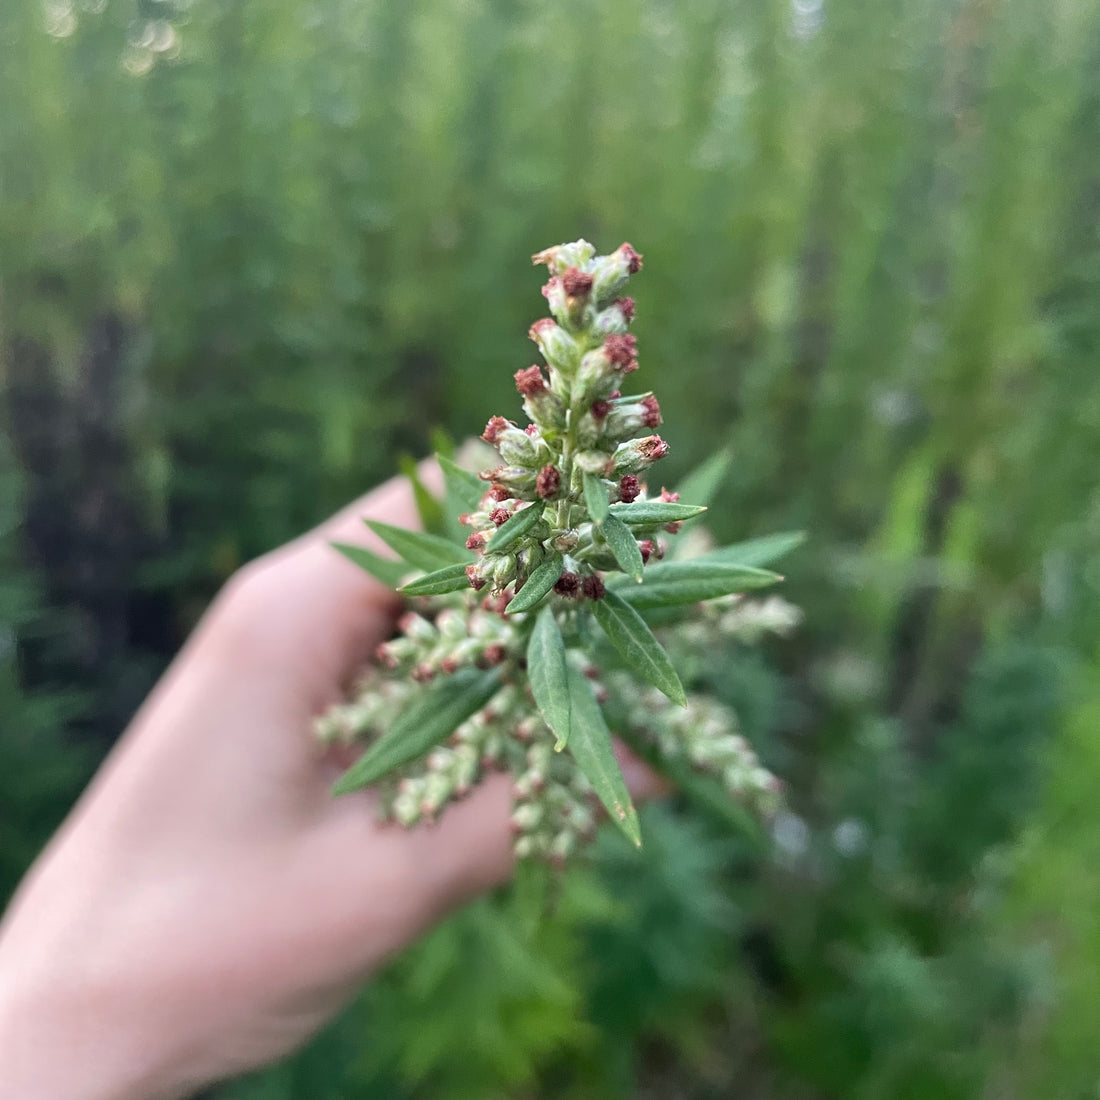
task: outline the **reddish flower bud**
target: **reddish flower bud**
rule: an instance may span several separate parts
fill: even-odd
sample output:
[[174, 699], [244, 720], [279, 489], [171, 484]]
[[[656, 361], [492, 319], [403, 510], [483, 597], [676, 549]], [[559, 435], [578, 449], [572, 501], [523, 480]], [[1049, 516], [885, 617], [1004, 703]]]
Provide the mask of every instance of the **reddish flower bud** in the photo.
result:
[[632, 275], [641, 270], [643, 265], [643, 257], [633, 249], [629, 243], [624, 242], [618, 250], [625, 259], [628, 272]]
[[656, 545], [652, 540], [646, 539], [641, 539], [638, 544], [644, 564], [647, 563], [656, 551]]
[[580, 586], [580, 581], [577, 574], [570, 572], [563, 572], [554, 586], [554, 591], [560, 595], [567, 597], [576, 597]]
[[629, 243], [625, 243], [611, 254], [598, 258], [591, 267], [594, 277], [594, 285], [593, 292], [598, 302], [602, 303], [614, 298], [630, 276], [637, 273], [642, 268], [642, 258]]
[[635, 501], [640, 492], [640, 486], [639, 479], [634, 475], [627, 475], [621, 478], [619, 486], [620, 500], [625, 503], [631, 503]]
[[521, 369], [515, 372], [514, 378], [518, 392], [523, 396], [534, 396], [543, 392], [546, 388], [546, 383], [540, 367], [535, 364], [527, 368]]
[[416, 682], [423, 683], [431, 682], [435, 675], [435, 670], [425, 662], [420, 662], [413, 670], [411, 675]]
[[493, 510], [490, 514], [490, 520], [498, 527], [502, 526], [511, 517], [511, 513], [506, 509], [502, 507]]
[[458, 661], [452, 656], [447, 656], [440, 663], [440, 670], [446, 675], [451, 675], [455, 673], [459, 666]]
[[624, 318], [627, 323], [633, 320], [635, 313], [635, 300], [629, 297], [625, 296], [617, 299], [613, 304], [618, 307]]
[[505, 486], [499, 483], [493, 483], [487, 494], [491, 500], [499, 502], [510, 499], [511, 495], [510, 490]]
[[583, 593], [587, 598], [595, 600], [601, 599], [606, 595], [606, 590], [602, 579], [596, 575], [584, 576], [582, 583], [582, 589]]
[[668, 444], [658, 436], [654, 435], [643, 438], [630, 440], [619, 445], [614, 454], [611, 465], [614, 471], [619, 474], [638, 473], [667, 455], [670, 449]]
[[603, 347], [609, 361], [624, 371], [624, 373], [636, 368], [636, 363], [631, 366], [636, 356], [636, 337], [630, 334], [614, 334], [606, 338]]
[[562, 276], [562, 285], [566, 295], [570, 297], [586, 297], [592, 289], [593, 277], [589, 274], [582, 272], [577, 267], [569, 267]]
[[516, 426], [502, 416], [492, 416], [489, 421], [481, 437], [485, 442], [495, 446], [498, 442], [502, 433], [511, 428]]
[[539, 433], [539, 427], [535, 424], [529, 424], [524, 430], [525, 434], [530, 437], [536, 437]]
[[465, 544], [466, 548], [472, 551], [479, 551], [484, 548], [486, 540], [483, 534], [476, 532], [468, 537]]
[[678, 533], [682, 526], [682, 521], [676, 521], [665, 525], [664, 530], [669, 533], [674, 535]]
[[598, 420], [604, 419], [608, 414], [612, 407], [609, 401], [600, 399], [594, 402], [591, 407], [592, 415]]
[[664, 487], [662, 487], [661, 493], [659, 499], [661, 502], [670, 503], [674, 503], [680, 501], [680, 496], [679, 492], [671, 492]]
[[536, 480], [536, 491], [541, 499], [550, 500], [557, 496], [560, 490], [561, 480], [561, 474], [556, 466], [549, 464], [541, 469]]
[[[510, 597], [503, 593], [492, 596], [488, 596], [483, 599], [480, 606], [486, 612], [503, 615], [508, 603], [510, 602]], [[485, 716], [485, 720], [487, 723], [490, 719]], [[485, 711], [482, 716], [486, 715], [490, 712]]]
[[484, 648], [482, 655], [482, 660], [485, 665], [492, 667], [501, 664], [504, 660], [506, 656], [506, 652], [504, 646], [499, 644], [492, 644]]
[[472, 588], [476, 591], [484, 588], [487, 582], [480, 574], [476, 564], [471, 564], [467, 566], [465, 571], [469, 582]]
[[646, 427], [655, 428], [661, 424], [662, 418], [659, 403], [654, 395], [649, 394], [640, 402], [644, 409], [643, 421]]

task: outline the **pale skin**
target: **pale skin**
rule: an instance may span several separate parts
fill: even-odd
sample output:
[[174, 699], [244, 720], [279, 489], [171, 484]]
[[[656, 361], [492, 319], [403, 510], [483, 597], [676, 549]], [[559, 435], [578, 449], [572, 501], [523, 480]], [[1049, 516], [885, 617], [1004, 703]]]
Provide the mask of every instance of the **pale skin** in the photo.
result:
[[[298, 1047], [352, 996], [379, 964], [456, 905], [506, 880], [511, 872], [510, 779], [495, 774], [433, 826], [409, 831], [379, 823], [369, 791], [334, 799], [329, 790], [340, 764], [321, 752], [311, 735], [312, 719], [339, 695], [378, 642], [391, 634], [395, 597], [328, 547], [330, 539], [372, 545], [363, 516], [415, 527], [414, 509], [405, 483], [389, 482], [312, 532], [249, 565], [228, 583], [21, 886], [0, 927], [0, 1094], [56, 1100], [155, 1100], [183, 1096], [204, 1084], [269, 1063]], [[638, 761], [623, 759], [626, 780], [637, 797], [654, 791], [657, 781]]]

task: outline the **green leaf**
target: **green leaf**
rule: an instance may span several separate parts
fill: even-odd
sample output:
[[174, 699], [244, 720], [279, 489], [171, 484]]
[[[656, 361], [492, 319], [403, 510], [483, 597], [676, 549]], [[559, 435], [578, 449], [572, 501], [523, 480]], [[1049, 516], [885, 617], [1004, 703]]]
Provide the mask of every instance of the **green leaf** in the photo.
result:
[[399, 458], [399, 467], [411, 484], [414, 500], [421, 523], [425, 531], [438, 535], [445, 534], [444, 514], [441, 502], [431, 494], [420, 478], [416, 461], [410, 456], [406, 455]]
[[397, 590], [402, 594], [412, 596], [443, 594], [470, 587], [465, 564], [457, 563], [432, 572], [405, 585]]
[[427, 533], [411, 531], [374, 520], [365, 520], [366, 525], [392, 549], [413, 567], [429, 572], [460, 562], [467, 563], [473, 559], [471, 554], [448, 539]]
[[732, 451], [727, 447], [709, 458], [678, 482], [677, 487], [682, 497], [692, 500], [704, 505], [709, 505], [722, 482], [728, 473], [732, 462]]
[[571, 708], [565, 647], [553, 608], [547, 604], [538, 615], [527, 646], [527, 675], [535, 702], [544, 719], [556, 736], [559, 751], [569, 741], [571, 729]]
[[690, 561], [662, 563], [647, 570], [645, 584], [640, 586], [620, 584], [613, 589], [636, 609], [659, 607], [698, 602], [770, 585], [782, 580], [781, 576], [770, 571], [734, 563], [710, 562], [698, 559]]
[[516, 613], [530, 610], [549, 592], [560, 577], [563, 570], [563, 559], [559, 556], [554, 556], [543, 563], [533, 571], [521, 589], [513, 598], [505, 609], [506, 613]]
[[611, 549], [620, 567], [626, 573], [637, 581], [642, 581], [644, 563], [640, 549], [633, 534], [618, 516], [609, 513], [600, 526], [604, 538]]
[[389, 588], [396, 588], [402, 579], [409, 571], [407, 565], [399, 561], [383, 558], [368, 549], [354, 545], [334, 542], [330, 545], [350, 560]]
[[449, 736], [464, 721], [487, 704], [499, 688], [500, 668], [482, 672], [465, 668], [438, 681], [405, 711], [385, 735], [371, 746], [334, 785], [333, 793], [338, 795], [355, 790], [374, 782], [422, 755]]
[[497, 529], [488, 542], [487, 551], [503, 552], [527, 535], [542, 517], [544, 502], [538, 501], [516, 512]]
[[614, 592], [608, 591], [603, 598], [593, 602], [593, 612], [597, 621], [630, 669], [660, 690], [674, 702], [682, 706], [686, 706], [686, 696], [679, 678], [666, 652], [638, 612]]
[[569, 750], [613, 820], [635, 846], [641, 847], [640, 828], [635, 810], [612, 748], [611, 736], [591, 685], [583, 673], [575, 669], [569, 669], [569, 694], [571, 701], [572, 724]]
[[806, 532], [796, 531], [775, 534], [748, 540], [711, 551], [694, 561], [717, 561], [757, 567], [768, 565], [789, 553], [805, 542]]
[[464, 512], [476, 511], [487, 488], [486, 484], [479, 479], [477, 475], [461, 468], [454, 461], [442, 454], [437, 454], [436, 457], [443, 474], [446, 490], [448, 508], [458, 514]]
[[603, 521], [609, 513], [609, 502], [608, 491], [601, 478], [585, 469], [582, 473], [583, 492], [589, 516], [598, 523]]
[[623, 521], [627, 526], [634, 527], [654, 526], [691, 519], [707, 511], [705, 506], [656, 501], [640, 501], [631, 504], [617, 503], [610, 506], [609, 512]]
[[453, 440], [444, 428], [437, 426], [431, 429], [429, 438], [432, 451], [436, 454], [437, 459], [442, 458], [453, 459], [455, 452], [455, 445]]

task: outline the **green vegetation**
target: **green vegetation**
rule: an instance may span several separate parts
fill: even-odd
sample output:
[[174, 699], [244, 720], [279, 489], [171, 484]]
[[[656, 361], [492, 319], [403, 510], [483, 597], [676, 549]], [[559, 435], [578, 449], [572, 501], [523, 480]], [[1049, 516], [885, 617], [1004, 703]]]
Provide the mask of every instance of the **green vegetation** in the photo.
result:
[[511, 373], [534, 360], [525, 333], [541, 274], [514, 280], [515, 260], [550, 240], [632, 241], [647, 258], [635, 331], [667, 422], [669, 484], [724, 448], [733, 473], [714, 490], [706, 520], [722, 541], [798, 529], [810, 536], [781, 566], [806, 623], [792, 639], [673, 656], [735, 710], [768, 767], [788, 779], [791, 809], [769, 842], [678, 804], [643, 810], [644, 852], [602, 837], [595, 863], [566, 880], [552, 921], [528, 935], [529, 883], [501, 903], [480, 902], [406, 953], [316, 1045], [281, 1067], [214, 1091], [217, 1100], [533, 1097], [945, 1098], [1094, 1095], [1099, 1070], [1091, 1024], [1100, 1011], [1095, 801], [1100, 615], [1100, 307], [1100, 9], [1084, 0], [761, 1], [359, 0], [355, 1], [31, 0], [0, 5], [0, 886], [5, 895], [219, 585], [239, 563], [290, 537], [433, 445], [422, 424], [462, 433], [511, 401]]

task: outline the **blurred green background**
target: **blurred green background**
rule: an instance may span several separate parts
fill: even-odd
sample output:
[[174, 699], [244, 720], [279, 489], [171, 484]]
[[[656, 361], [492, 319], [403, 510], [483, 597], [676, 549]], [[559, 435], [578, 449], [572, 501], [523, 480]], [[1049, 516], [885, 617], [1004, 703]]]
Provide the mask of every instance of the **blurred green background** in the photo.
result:
[[669, 481], [724, 445], [735, 459], [713, 523], [724, 538], [804, 527], [811, 541], [788, 561], [786, 595], [805, 609], [806, 625], [792, 640], [715, 655], [704, 675], [790, 786], [791, 807], [764, 853], [676, 804], [648, 810], [641, 856], [605, 835], [595, 862], [570, 874], [552, 919], [530, 934], [514, 897], [476, 904], [398, 960], [333, 1027], [290, 1063], [209, 1092], [217, 1100], [432, 1098], [1089, 1098], [1100, 1088], [1100, 827], [1100, 489], [1100, 8], [1089, 0], [417, 0], [7, 0], [0, 8], [0, 894], [3, 900], [217, 588], [238, 564], [294, 535], [428, 448], [430, 428], [475, 433], [493, 412], [517, 413], [510, 374], [535, 358], [525, 329], [543, 311], [531, 251], [583, 235], [606, 251], [628, 238], [647, 259], [634, 290], [642, 367], [665, 407]]

